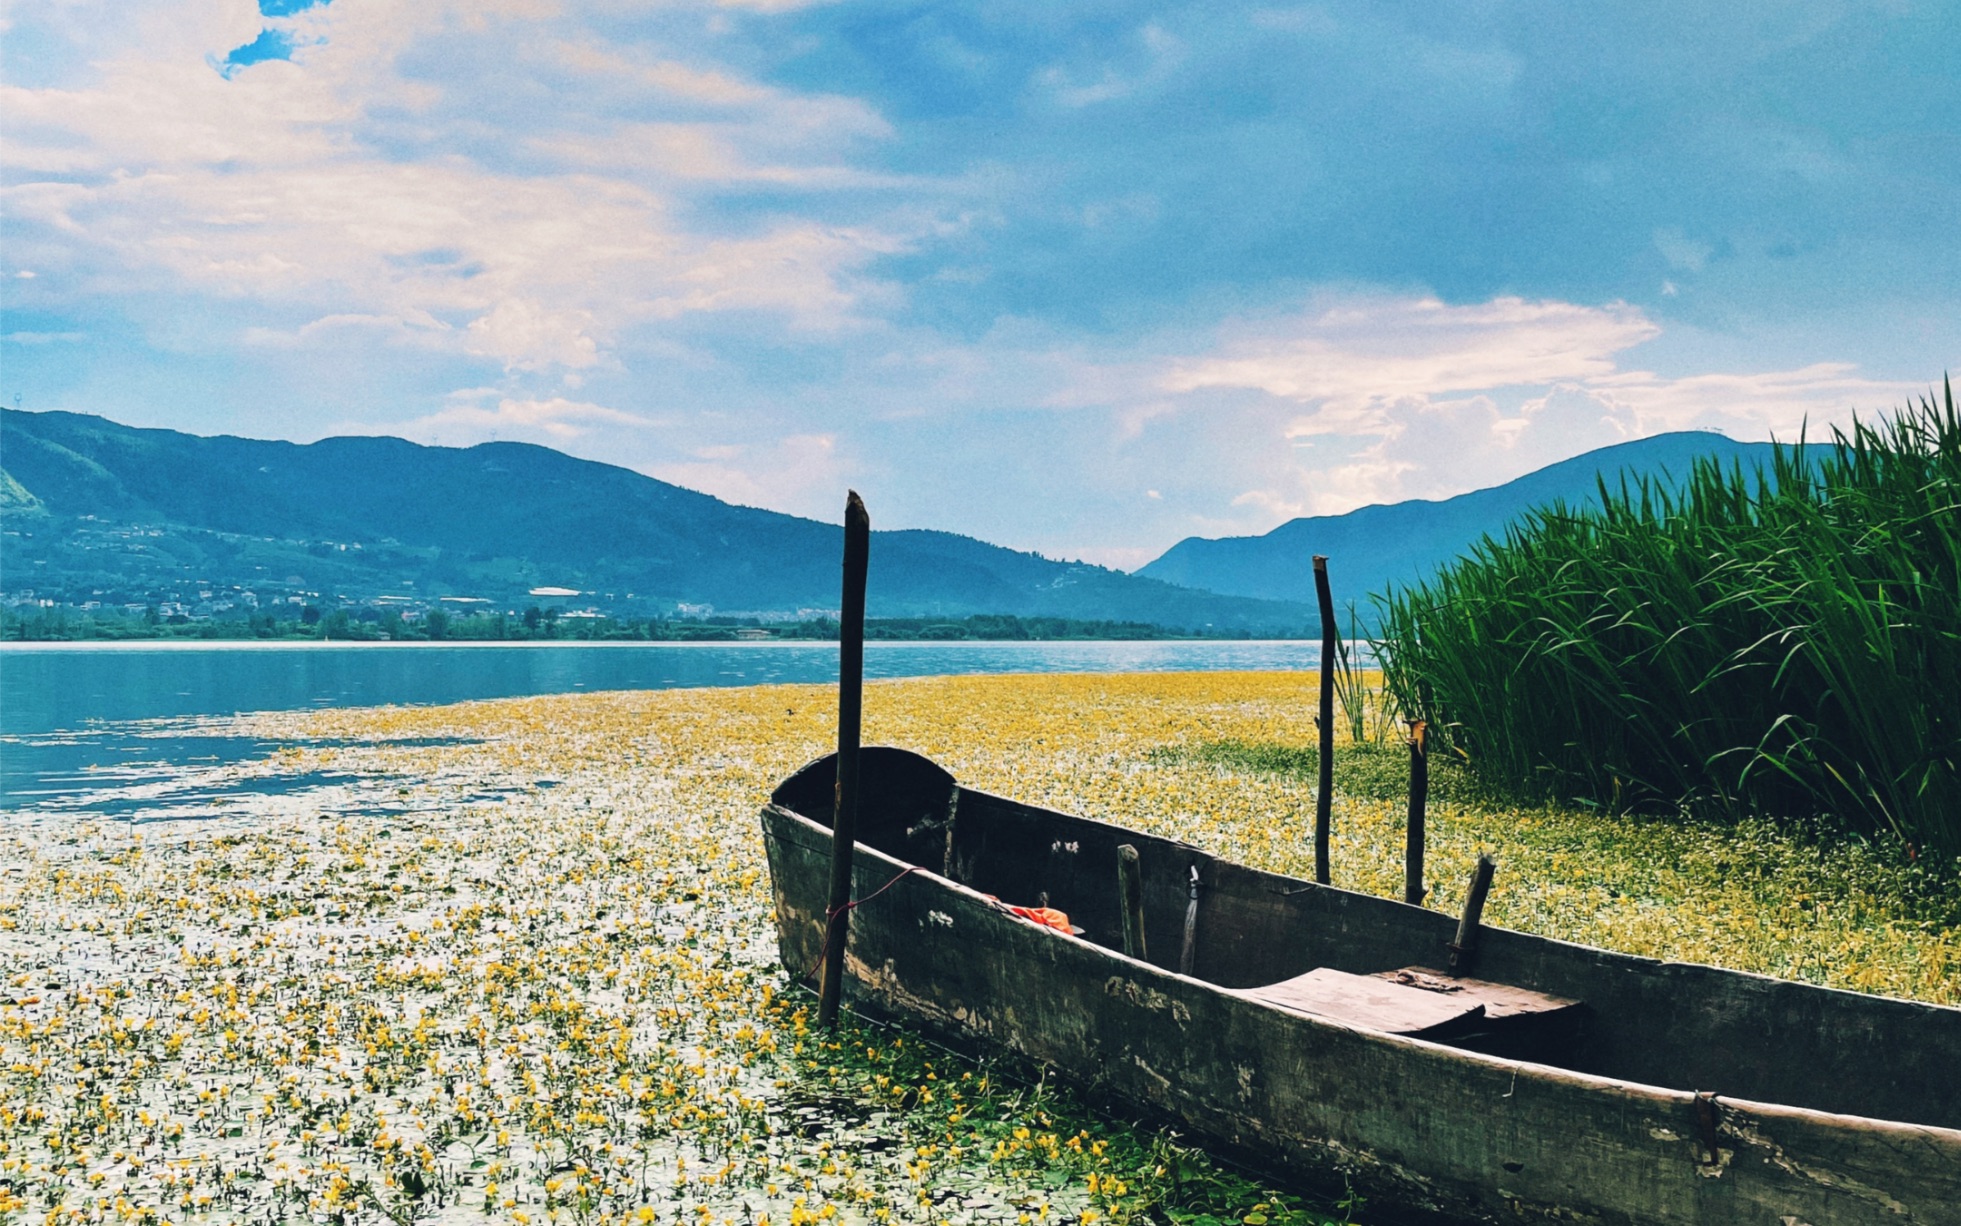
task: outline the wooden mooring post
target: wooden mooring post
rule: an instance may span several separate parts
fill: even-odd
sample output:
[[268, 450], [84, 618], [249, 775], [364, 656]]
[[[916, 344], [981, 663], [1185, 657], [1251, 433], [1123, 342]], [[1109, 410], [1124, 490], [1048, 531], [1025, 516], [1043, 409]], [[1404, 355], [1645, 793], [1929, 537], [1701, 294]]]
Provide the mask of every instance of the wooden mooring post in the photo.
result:
[[1333, 779], [1334, 702], [1334, 670], [1337, 658], [1337, 630], [1326, 556], [1314, 555], [1312, 561], [1322, 630], [1318, 722], [1318, 776], [1315, 829], [1315, 880], [1322, 885], [1331, 884], [1330, 850]]
[[1410, 738], [1410, 777], [1405, 856], [1405, 880], [1404, 901], [1412, 905], [1421, 905], [1427, 892], [1424, 884], [1425, 830], [1428, 781], [1426, 722], [1418, 720], [1411, 723]]
[[1140, 960], [1147, 960], [1142, 899], [1141, 867], [1138, 850], [1132, 845], [1124, 844], [1117, 847], [1120, 910], [1121, 914], [1123, 951], [1126, 956]]
[[1495, 862], [1489, 854], [1481, 854], [1473, 870], [1469, 885], [1468, 895], [1455, 940], [1449, 944], [1449, 973], [1456, 975], [1468, 973], [1474, 955], [1482, 912], [1495, 870]]
[[1197, 866], [1192, 864], [1189, 869], [1188, 903], [1184, 924], [1179, 966], [1180, 974], [1190, 975], [1194, 972], [1196, 947], [1195, 943], [1201, 881]]
[[869, 516], [859, 494], [849, 491], [845, 513], [839, 661], [838, 745], [833, 817], [833, 843], [818, 1015], [819, 1027], [834, 1027], [840, 1006], [849, 914], [859, 790], [859, 752], [861, 739], [865, 605], [869, 546]]

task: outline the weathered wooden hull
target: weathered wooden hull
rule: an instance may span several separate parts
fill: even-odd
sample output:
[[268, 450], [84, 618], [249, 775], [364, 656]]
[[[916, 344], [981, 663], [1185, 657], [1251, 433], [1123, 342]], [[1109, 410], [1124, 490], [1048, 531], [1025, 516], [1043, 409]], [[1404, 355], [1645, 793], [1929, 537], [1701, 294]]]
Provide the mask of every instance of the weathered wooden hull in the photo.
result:
[[[1040, 826], [1056, 835], [1042, 853], [1082, 859], [1097, 839], [1131, 841], [1164, 860], [1202, 862], [1215, 890], [1230, 894], [1241, 873], [1300, 918], [1299, 948], [1354, 948], [1358, 966], [1434, 959], [1449, 918], [1369, 897], [1245, 870], [1181, 845], [955, 788], [953, 804], [970, 828], [965, 854], [948, 830], [943, 859], [916, 853], [939, 829], [916, 819], [929, 808], [918, 785], [881, 791], [872, 785], [856, 854], [854, 898], [884, 891], [851, 914], [846, 998], [961, 1039], [998, 1044], [1186, 1125], [1243, 1156], [1309, 1186], [1345, 1180], [1380, 1208], [1488, 1222], [1855, 1224], [1961, 1222], [1961, 1131], [1953, 1127], [1953, 1045], [1961, 1043], [1961, 1011], [1860, 997], [1697, 967], [1677, 967], [1492, 929], [1484, 974], [1585, 997], [1590, 974], [1606, 1000], [1614, 976], [1658, 975], [1656, 990], [1702, 991], [1723, 975], [1721, 1011], [1732, 1018], [1733, 1075], [1688, 1081], [1721, 1095], [1491, 1055], [1288, 1012], [1231, 991], [1246, 974], [1243, 932], [1224, 933], [1188, 976], [1031, 923], [944, 873], [984, 864], [985, 843], [1020, 821], [1019, 840]], [[1932, 1103], [1910, 1123], [1730, 1097], [1727, 1086], [1765, 1084], [1751, 1048], [1784, 1038], [1759, 1013], [1803, 1036], [1852, 1016], [1866, 1065], [1905, 1059]], [[790, 781], [762, 813], [785, 967], [812, 968], [820, 951], [831, 837], [813, 788]], [[1575, 1063], [1640, 1065], [1603, 1047]], [[1822, 1056], [1804, 1063], [1823, 1076], [1844, 1076]], [[1846, 1088], [1840, 1097], [1878, 1094], [1915, 1092], [1904, 1082], [1896, 1091]], [[1627, 1018], [1599, 1019], [1610, 1038]], [[1300, 969], [1276, 964], [1275, 981]], [[1665, 1010], [1648, 1024], [1670, 1026]]]

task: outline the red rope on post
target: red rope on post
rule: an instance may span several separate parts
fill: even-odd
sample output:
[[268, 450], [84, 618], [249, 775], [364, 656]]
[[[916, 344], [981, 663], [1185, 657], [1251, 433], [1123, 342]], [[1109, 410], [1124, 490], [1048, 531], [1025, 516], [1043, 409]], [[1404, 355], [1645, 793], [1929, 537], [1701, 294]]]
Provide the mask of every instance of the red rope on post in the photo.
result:
[[918, 866], [909, 866], [865, 898], [850, 901], [839, 907], [828, 909], [825, 927], [825, 938], [817, 959], [805, 974], [806, 979], [822, 966], [824, 959], [824, 950], [829, 948], [832, 927], [840, 915], [877, 898], [906, 876], [916, 870]]

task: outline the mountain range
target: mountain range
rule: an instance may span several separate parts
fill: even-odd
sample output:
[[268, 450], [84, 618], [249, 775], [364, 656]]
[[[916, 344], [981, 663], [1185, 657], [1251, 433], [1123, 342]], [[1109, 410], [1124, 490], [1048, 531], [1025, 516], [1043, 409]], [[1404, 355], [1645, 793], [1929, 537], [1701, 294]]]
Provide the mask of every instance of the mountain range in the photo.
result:
[[[230, 590], [273, 600], [433, 602], [446, 597], [514, 609], [551, 591], [614, 612], [640, 616], [713, 610], [793, 614], [837, 607], [839, 528], [813, 520], [729, 503], [621, 468], [518, 442], [444, 449], [386, 437], [334, 437], [307, 444], [134, 428], [86, 414], [0, 410], [0, 592], [66, 604], [154, 602]], [[1682, 477], [1700, 456], [1751, 465], [1768, 457], [1771, 445], [1738, 443], [1713, 433], [1673, 433], [1603, 448], [1500, 485], [1449, 499], [1368, 506], [1343, 515], [1295, 519], [1261, 536], [1183, 540], [1135, 574], [1008, 549], [946, 531], [876, 531], [868, 607], [874, 617], [960, 617], [982, 613], [1135, 621], [1213, 633], [1314, 633], [1311, 554], [1328, 554], [1339, 606], [1369, 607], [1369, 594], [1422, 579], [1537, 505], [1591, 500], [1601, 479]]]
[[1340, 515], [1297, 518], [1260, 536], [1185, 539], [1135, 573], [1175, 584], [1233, 595], [1306, 602], [1315, 600], [1311, 556], [1326, 555], [1339, 609], [1353, 602], [1366, 621], [1370, 595], [1425, 579], [1487, 535], [1497, 536], [1529, 510], [1559, 502], [1574, 506], [1598, 502], [1599, 483], [1646, 477], [1669, 483], [1686, 477], [1695, 461], [1706, 457], [1741, 464], [1746, 472], [1770, 461], [1773, 443], [1743, 443], [1709, 432], [1672, 432], [1602, 448], [1543, 468], [1504, 484], [1437, 501], [1416, 500], [1368, 506]]
[[[526, 444], [501, 442], [462, 448], [428, 447], [389, 437], [339, 437], [303, 444], [134, 428], [86, 414], [0, 410], [0, 590], [69, 604], [182, 601], [250, 590], [256, 599], [330, 601], [475, 599], [497, 607], [521, 607], [550, 590], [613, 612], [642, 616], [704, 609], [790, 613], [838, 607], [841, 529], [813, 520], [731, 504], [621, 468]], [[1058, 561], [939, 530], [875, 532], [867, 607], [874, 617], [957, 617], [978, 613], [1138, 621], [1211, 632], [1300, 633], [1315, 620], [1308, 605], [1212, 594], [1083, 563]]]

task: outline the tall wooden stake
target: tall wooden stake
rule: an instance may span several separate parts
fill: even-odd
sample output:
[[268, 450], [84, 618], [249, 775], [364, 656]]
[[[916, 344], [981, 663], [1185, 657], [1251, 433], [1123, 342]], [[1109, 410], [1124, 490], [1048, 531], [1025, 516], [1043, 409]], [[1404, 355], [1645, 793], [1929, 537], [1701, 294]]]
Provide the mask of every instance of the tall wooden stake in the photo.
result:
[[1467, 973], [1474, 955], [1482, 912], [1495, 870], [1495, 861], [1487, 854], [1481, 854], [1475, 864], [1469, 884], [1465, 909], [1461, 917], [1456, 940], [1448, 944], [1449, 956], [1448, 961], [1449, 973], [1456, 975]]
[[1331, 883], [1330, 855], [1331, 813], [1333, 786], [1334, 694], [1334, 670], [1337, 660], [1337, 627], [1325, 556], [1315, 555], [1312, 560], [1322, 631], [1322, 643], [1320, 667], [1318, 776], [1315, 834], [1315, 880], [1323, 885]]
[[1419, 720], [1411, 723], [1409, 804], [1406, 834], [1404, 902], [1420, 906], [1427, 892], [1424, 885], [1425, 829], [1428, 778], [1427, 765], [1426, 722]]
[[1193, 975], [1195, 963], [1195, 946], [1196, 926], [1201, 882], [1197, 866], [1190, 865], [1189, 872], [1188, 904], [1184, 925], [1179, 967], [1180, 974]]
[[840, 623], [840, 664], [837, 769], [834, 800], [832, 860], [818, 1018], [820, 1027], [834, 1027], [840, 1005], [849, 912], [859, 793], [865, 606], [870, 531], [868, 513], [857, 492], [848, 493], [844, 526], [843, 578]]
[[1142, 899], [1141, 865], [1138, 851], [1131, 843], [1118, 846], [1118, 881], [1123, 952], [1126, 956], [1140, 960], [1147, 960]]

